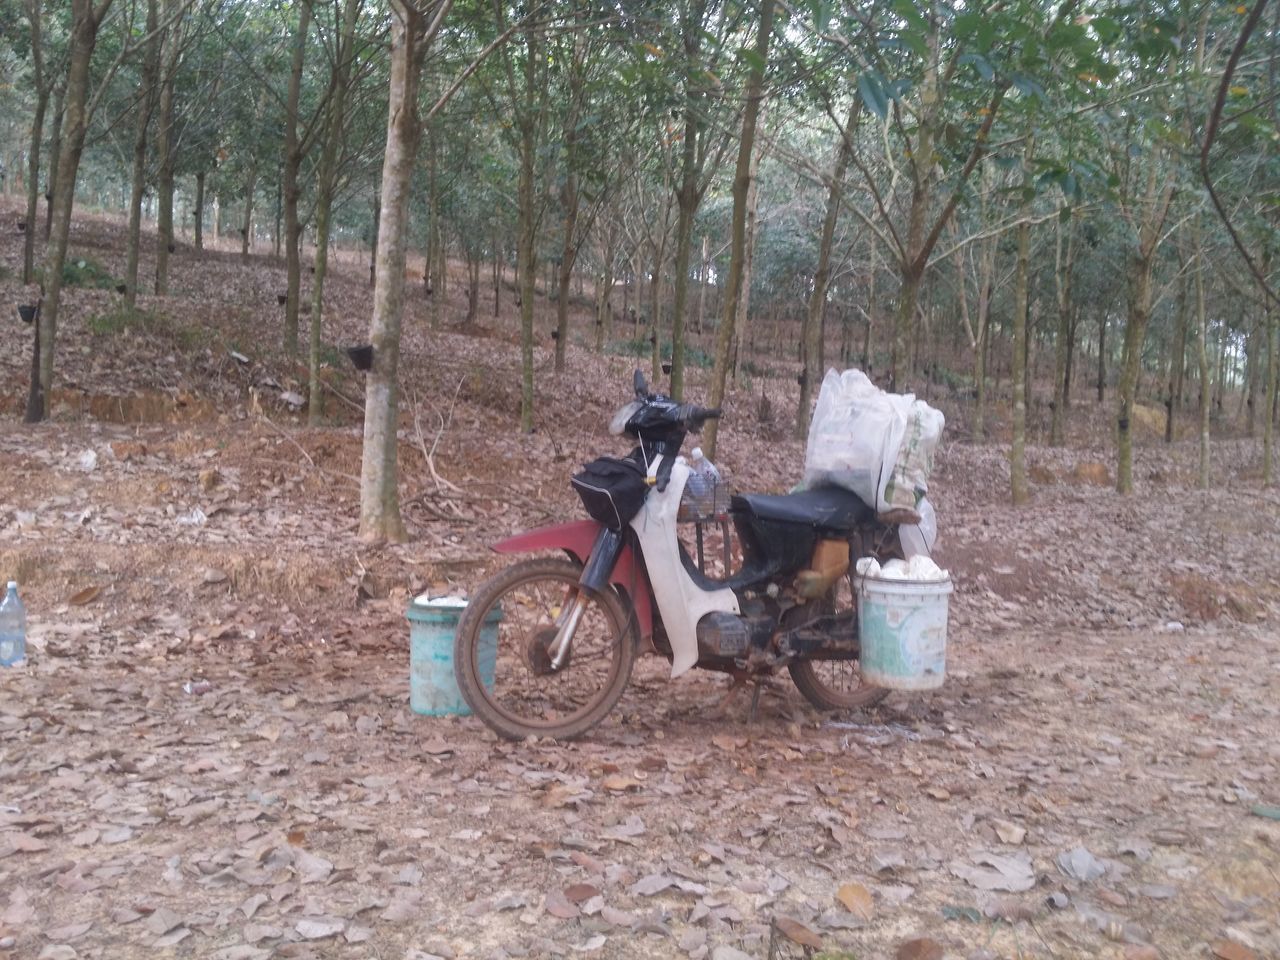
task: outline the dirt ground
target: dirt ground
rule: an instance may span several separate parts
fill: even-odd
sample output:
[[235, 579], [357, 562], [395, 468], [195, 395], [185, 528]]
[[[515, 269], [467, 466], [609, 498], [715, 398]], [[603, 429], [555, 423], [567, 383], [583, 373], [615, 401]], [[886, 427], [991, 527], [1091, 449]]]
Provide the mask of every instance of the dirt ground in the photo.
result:
[[[511, 429], [517, 359], [500, 326], [481, 336], [457, 328], [456, 305], [432, 331], [419, 301], [407, 319], [402, 495], [413, 541], [371, 548], [355, 538], [355, 477], [359, 472], [358, 379], [335, 364], [328, 426], [306, 429], [286, 397], [300, 379], [260, 329], [282, 272], [269, 260], [180, 249], [176, 296], [142, 305], [167, 319], [148, 328], [90, 321], [113, 309], [108, 293], [71, 290], [58, 353], [63, 396], [53, 422], [29, 428], [16, 422], [26, 375], [26, 327], [0, 322], [0, 573], [21, 581], [31, 618], [29, 662], [0, 673], [0, 955], [37, 958], [300, 957], [406, 960], [436, 957], [774, 958], [813, 954], [844, 958], [1280, 958], [1280, 492], [1259, 488], [1261, 445], [1219, 424], [1211, 491], [1195, 488], [1195, 442], [1141, 439], [1132, 498], [1090, 481], [1113, 462], [1104, 434], [1112, 410], [1078, 399], [1068, 448], [1031, 447], [1034, 502], [1008, 507], [1006, 447], [948, 439], [932, 481], [943, 534], [938, 559], [953, 572], [948, 683], [933, 694], [895, 694], [870, 712], [835, 717], [814, 713], [783, 676], [765, 694], [758, 717], [714, 675], [666, 680], [662, 662], [643, 660], [618, 710], [585, 741], [501, 743], [473, 718], [425, 718], [409, 710], [406, 602], [421, 590], [467, 592], [497, 565], [488, 542], [576, 510], [566, 477], [584, 458], [617, 448], [603, 422], [625, 395], [630, 361], [571, 348], [567, 374], [550, 371], [549, 339], [539, 350], [540, 430], [528, 437]], [[741, 490], [782, 490], [797, 481], [804, 450], [786, 430], [794, 373], [781, 366], [732, 394], [719, 459]], [[364, 271], [356, 259], [336, 274], [332, 343], [358, 342]], [[80, 239], [111, 267], [115, 224], [86, 217]], [[957, 427], [969, 416], [961, 397], [935, 399]], [[0, 232], [4, 264], [15, 264], [16, 237]], [[759, 419], [759, 394], [771, 396], [777, 419]], [[29, 296], [9, 278], [0, 293]]]

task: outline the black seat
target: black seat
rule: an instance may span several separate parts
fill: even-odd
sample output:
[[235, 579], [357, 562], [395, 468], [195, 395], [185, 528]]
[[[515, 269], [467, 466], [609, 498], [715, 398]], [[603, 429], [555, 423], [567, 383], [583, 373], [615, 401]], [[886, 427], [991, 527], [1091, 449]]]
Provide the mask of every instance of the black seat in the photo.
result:
[[853, 492], [837, 487], [822, 487], [816, 489], [783, 495], [751, 494], [735, 495], [731, 501], [731, 510], [759, 519], [807, 525], [817, 529], [845, 532], [852, 530], [860, 524], [874, 518], [875, 512]]

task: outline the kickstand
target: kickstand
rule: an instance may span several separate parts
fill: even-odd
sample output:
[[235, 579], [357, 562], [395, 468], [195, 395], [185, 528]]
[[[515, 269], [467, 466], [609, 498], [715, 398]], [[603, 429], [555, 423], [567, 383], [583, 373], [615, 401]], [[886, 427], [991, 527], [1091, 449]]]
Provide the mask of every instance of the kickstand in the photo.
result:
[[749, 723], [753, 724], [758, 720], [759, 704], [763, 683], [763, 681], [758, 679], [754, 684], [749, 714]]

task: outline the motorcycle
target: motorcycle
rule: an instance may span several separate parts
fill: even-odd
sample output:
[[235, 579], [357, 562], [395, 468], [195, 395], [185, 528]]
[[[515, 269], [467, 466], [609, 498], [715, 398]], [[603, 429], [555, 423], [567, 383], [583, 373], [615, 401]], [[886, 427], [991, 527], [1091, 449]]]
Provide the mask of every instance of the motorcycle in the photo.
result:
[[861, 681], [853, 561], [868, 555], [882, 562], [902, 555], [898, 525], [920, 522], [912, 510], [879, 515], [850, 490], [828, 486], [785, 495], [739, 494], [729, 498], [728, 511], [743, 558], [737, 570], [715, 579], [702, 570], [679, 539], [677, 524], [689, 515], [690, 487], [703, 481], [679, 454], [687, 435], [722, 413], [651, 392], [639, 369], [634, 376], [635, 398], [617, 412], [609, 429], [639, 442], [625, 458], [600, 457], [572, 479], [590, 518], [526, 531], [492, 546], [497, 553], [515, 555], [556, 550], [563, 556], [525, 558], [498, 572], [474, 592], [455, 633], [454, 668], [459, 689], [473, 712], [499, 735], [513, 740], [535, 735], [566, 740], [583, 735], [607, 716], [623, 694], [638, 652], [656, 652], [670, 661], [673, 680], [695, 667], [730, 673], [738, 681], [760, 682], [785, 666], [799, 691], [819, 711], [846, 710], [874, 705], [888, 692]]

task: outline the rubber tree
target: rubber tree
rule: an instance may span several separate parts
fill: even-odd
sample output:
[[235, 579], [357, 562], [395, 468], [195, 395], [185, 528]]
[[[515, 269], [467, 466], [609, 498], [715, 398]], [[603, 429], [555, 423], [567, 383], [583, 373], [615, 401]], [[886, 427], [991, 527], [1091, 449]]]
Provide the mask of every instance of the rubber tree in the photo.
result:
[[159, 0], [147, 0], [145, 29], [150, 38], [144, 44], [136, 109], [132, 159], [131, 192], [128, 211], [125, 293], [127, 306], [133, 307], [136, 301], [139, 267], [142, 203], [146, 180], [148, 132], [155, 109], [157, 98], [157, 79], [160, 67]]
[[45, 119], [53, 85], [58, 72], [47, 64], [43, 23], [46, 16], [43, 0], [28, 0], [26, 8], [30, 30], [30, 42], [32, 66], [31, 78], [35, 96], [27, 158], [27, 198], [23, 244], [23, 284], [32, 283], [34, 271], [36, 225], [39, 214], [39, 187], [41, 147], [44, 134]]
[[852, 99], [847, 118], [841, 130], [836, 155], [829, 178], [826, 207], [821, 231], [817, 262], [813, 274], [813, 285], [806, 310], [801, 336], [804, 347], [804, 365], [800, 381], [800, 395], [796, 415], [795, 436], [802, 441], [807, 438], [814, 387], [822, 371], [820, 363], [825, 311], [830, 287], [832, 247], [848, 167], [861, 106], [861, 100]]
[[[733, 184], [733, 210], [730, 234], [730, 265], [726, 279], [723, 309], [717, 332], [710, 401], [710, 407], [721, 407], [725, 397], [733, 336], [738, 313], [738, 300], [744, 296], [743, 281], [747, 251], [746, 226], [757, 125], [764, 95], [764, 77], [774, 26], [775, 0], [761, 0], [759, 19], [753, 52], [744, 88], [744, 106], [740, 139]], [[713, 462], [717, 457], [718, 420], [712, 420], [707, 424], [704, 446], [708, 456]]]
[[324, 290], [331, 236], [331, 220], [337, 185], [339, 156], [345, 132], [347, 94], [355, 48], [355, 30], [362, 0], [344, 0], [336, 46], [335, 75], [333, 93], [328, 102], [326, 128], [317, 172], [316, 187], [314, 276], [312, 285], [308, 361], [309, 380], [308, 401], [308, 423], [314, 427], [321, 422], [323, 413], [323, 398], [320, 374], [323, 319]]
[[405, 283], [406, 251], [412, 181], [422, 129], [419, 100], [423, 62], [452, 5], [452, 0], [420, 5], [409, 0], [390, 0], [392, 23], [387, 131], [380, 190], [383, 207], [379, 223], [379, 254], [375, 269], [375, 281], [369, 339], [373, 349], [372, 367], [367, 374], [360, 491], [360, 537], [365, 540], [403, 541], [406, 537], [399, 505], [397, 449], [400, 335]]
[[169, 257], [175, 242], [173, 210], [178, 143], [176, 110], [177, 78], [181, 58], [187, 38], [182, 14], [186, 6], [186, 0], [164, 0], [167, 24], [164, 28], [156, 139], [158, 175], [155, 293], [162, 296], [168, 292]]
[[297, 354], [301, 281], [301, 259], [300, 252], [302, 229], [299, 213], [300, 196], [299, 171], [317, 125], [313, 123], [307, 133], [299, 133], [299, 116], [305, 55], [311, 19], [311, 3], [304, 2], [297, 5], [297, 21], [295, 26], [285, 107], [282, 167], [282, 195], [284, 214], [287, 296], [284, 338], [286, 351], [292, 356]]
[[673, 182], [677, 212], [673, 269], [672, 342], [670, 393], [677, 400], [683, 399], [686, 344], [686, 322], [693, 230], [698, 210], [732, 143], [717, 75], [722, 72], [721, 61], [725, 45], [724, 34], [732, 24], [719, 0], [684, 0], [678, 9], [679, 34], [671, 39], [679, 49], [677, 63], [683, 132], [678, 153], [679, 167]]
[[62, 290], [62, 273], [67, 253], [76, 179], [84, 146], [89, 116], [89, 72], [99, 30], [114, 0], [71, 0], [71, 28], [63, 116], [62, 144], [53, 188], [52, 215], [43, 268], [43, 302], [39, 321], [40, 367], [39, 376], [40, 394], [29, 410], [28, 420], [37, 420], [46, 418], [52, 393], [57, 330]]

